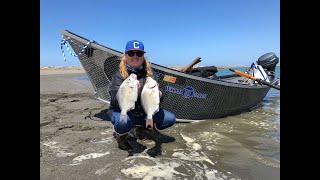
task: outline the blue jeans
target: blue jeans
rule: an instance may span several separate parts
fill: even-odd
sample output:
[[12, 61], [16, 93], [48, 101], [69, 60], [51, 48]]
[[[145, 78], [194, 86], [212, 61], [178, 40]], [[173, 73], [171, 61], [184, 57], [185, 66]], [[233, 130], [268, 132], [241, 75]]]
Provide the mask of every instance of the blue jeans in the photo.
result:
[[[120, 134], [126, 133], [130, 131], [134, 126], [139, 125], [145, 126], [146, 124], [146, 115], [143, 115], [139, 117], [134, 116], [130, 111], [127, 114], [127, 124], [123, 121], [120, 122], [120, 117], [121, 113], [120, 112], [114, 111], [113, 113], [112, 111], [111, 121], [114, 126], [115, 131]], [[176, 122], [176, 118], [174, 114], [166, 110], [160, 108], [158, 112], [153, 116], [153, 121], [156, 126], [157, 129], [160, 130], [170, 127]]]

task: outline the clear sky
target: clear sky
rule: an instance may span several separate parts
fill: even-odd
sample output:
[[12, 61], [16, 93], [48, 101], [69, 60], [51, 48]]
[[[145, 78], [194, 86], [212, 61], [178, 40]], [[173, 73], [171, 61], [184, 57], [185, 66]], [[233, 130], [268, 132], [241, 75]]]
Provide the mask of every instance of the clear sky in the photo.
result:
[[127, 41], [134, 39], [142, 41], [145, 47], [146, 55], [152, 62], [162, 65], [186, 65], [190, 63], [197, 57], [203, 57], [198, 65], [213, 65], [217, 66], [230, 65], [249, 65], [257, 60], [262, 55], [269, 52], [274, 52], [280, 59], [280, 0], [153, 0], [40, 0], [40, 66], [76, 66], [81, 65], [78, 59], [72, 56], [64, 48], [66, 55], [66, 62], [63, 58], [60, 44], [62, 37], [60, 30], [65, 29], [81, 36], [117, 50], [123, 52]]

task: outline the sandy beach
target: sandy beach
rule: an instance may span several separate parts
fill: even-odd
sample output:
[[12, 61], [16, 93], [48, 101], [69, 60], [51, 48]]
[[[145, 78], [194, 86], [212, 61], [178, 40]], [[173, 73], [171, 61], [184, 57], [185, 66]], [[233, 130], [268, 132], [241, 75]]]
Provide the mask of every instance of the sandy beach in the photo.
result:
[[[106, 142], [111, 137], [112, 125], [110, 122], [104, 121], [100, 118], [95, 116], [105, 109], [106, 104], [96, 100], [93, 95], [94, 92], [92, 87], [74, 78], [84, 73], [83, 69], [74, 67], [75, 68], [62, 68], [40, 69], [40, 179], [84, 179], [96, 179], [93, 177], [89, 177], [86, 171], [79, 169], [73, 171], [69, 169], [67, 164], [79, 162], [89, 157], [80, 158], [77, 160], [73, 160], [74, 155], [81, 154], [87, 152], [88, 156], [102, 156], [105, 150], [117, 147], [112, 142], [109, 147], [102, 146], [97, 142], [96, 146], [92, 146], [92, 142], [98, 141], [97, 139], [106, 138]], [[93, 164], [89, 164], [83, 169], [91, 169]]]
[[[277, 160], [280, 152], [279, 142], [266, 138], [264, 134], [278, 130], [278, 126], [274, 127], [274, 121], [270, 122], [270, 127], [263, 111], [259, 111], [217, 120], [194, 123], [176, 123], [173, 127], [163, 130], [160, 135], [144, 142], [139, 140], [131, 145], [135, 147], [131, 152], [118, 150], [117, 144], [112, 135], [113, 131], [113, 124], [106, 119], [107, 104], [94, 98], [94, 90], [90, 82], [77, 78], [86, 75], [84, 70], [80, 67], [40, 67], [40, 179], [58, 179], [62, 180], [81, 179], [180, 179], [280, 179], [280, 160]], [[263, 155], [264, 150], [270, 148], [270, 152]], [[267, 154], [275, 154], [272, 158]], [[264, 142], [261, 147], [258, 145]], [[250, 119], [250, 123], [246, 119]]]

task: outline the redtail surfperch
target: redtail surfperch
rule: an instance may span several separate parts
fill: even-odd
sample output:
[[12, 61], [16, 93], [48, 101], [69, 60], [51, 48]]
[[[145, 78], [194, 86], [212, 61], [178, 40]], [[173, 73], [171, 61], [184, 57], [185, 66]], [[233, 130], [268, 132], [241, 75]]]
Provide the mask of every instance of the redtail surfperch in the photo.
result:
[[139, 80], [137, 80], [137, 75], [133, 73], [131, 73], [130, 76], [125, 79], [120, 86], [118, 91], [116, 95], [121, 112], [120, 121], [122, 120], [126, 122], [127, 122], [127, 112], [135, 108], [135, 102], [137, 101], [138, 95], [138, 89], [140, 86]]
[[146, 83], [145, 84], [142, 90], [141, 95], [141, 103], [144, 110], [147, 116], [146, 124], [146, 128], [153, 129], [153, 115], [159, 111], [159, 107], [160, 99], [159, 89], [157, 81], [156, 81], [150, 77], [147, 77]]

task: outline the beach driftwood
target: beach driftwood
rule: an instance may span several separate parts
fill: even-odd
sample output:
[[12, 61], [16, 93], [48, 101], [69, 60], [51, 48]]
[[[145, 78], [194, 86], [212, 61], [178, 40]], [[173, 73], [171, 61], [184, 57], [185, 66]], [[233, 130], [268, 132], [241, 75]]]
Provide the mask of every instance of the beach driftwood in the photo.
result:
[[198, 57], [196, 58], [188, 65], [180, 68], [179, 70], [187, 73], [190, 73], [193, 66], [198, 63], [201, 62], [201, 57]]

